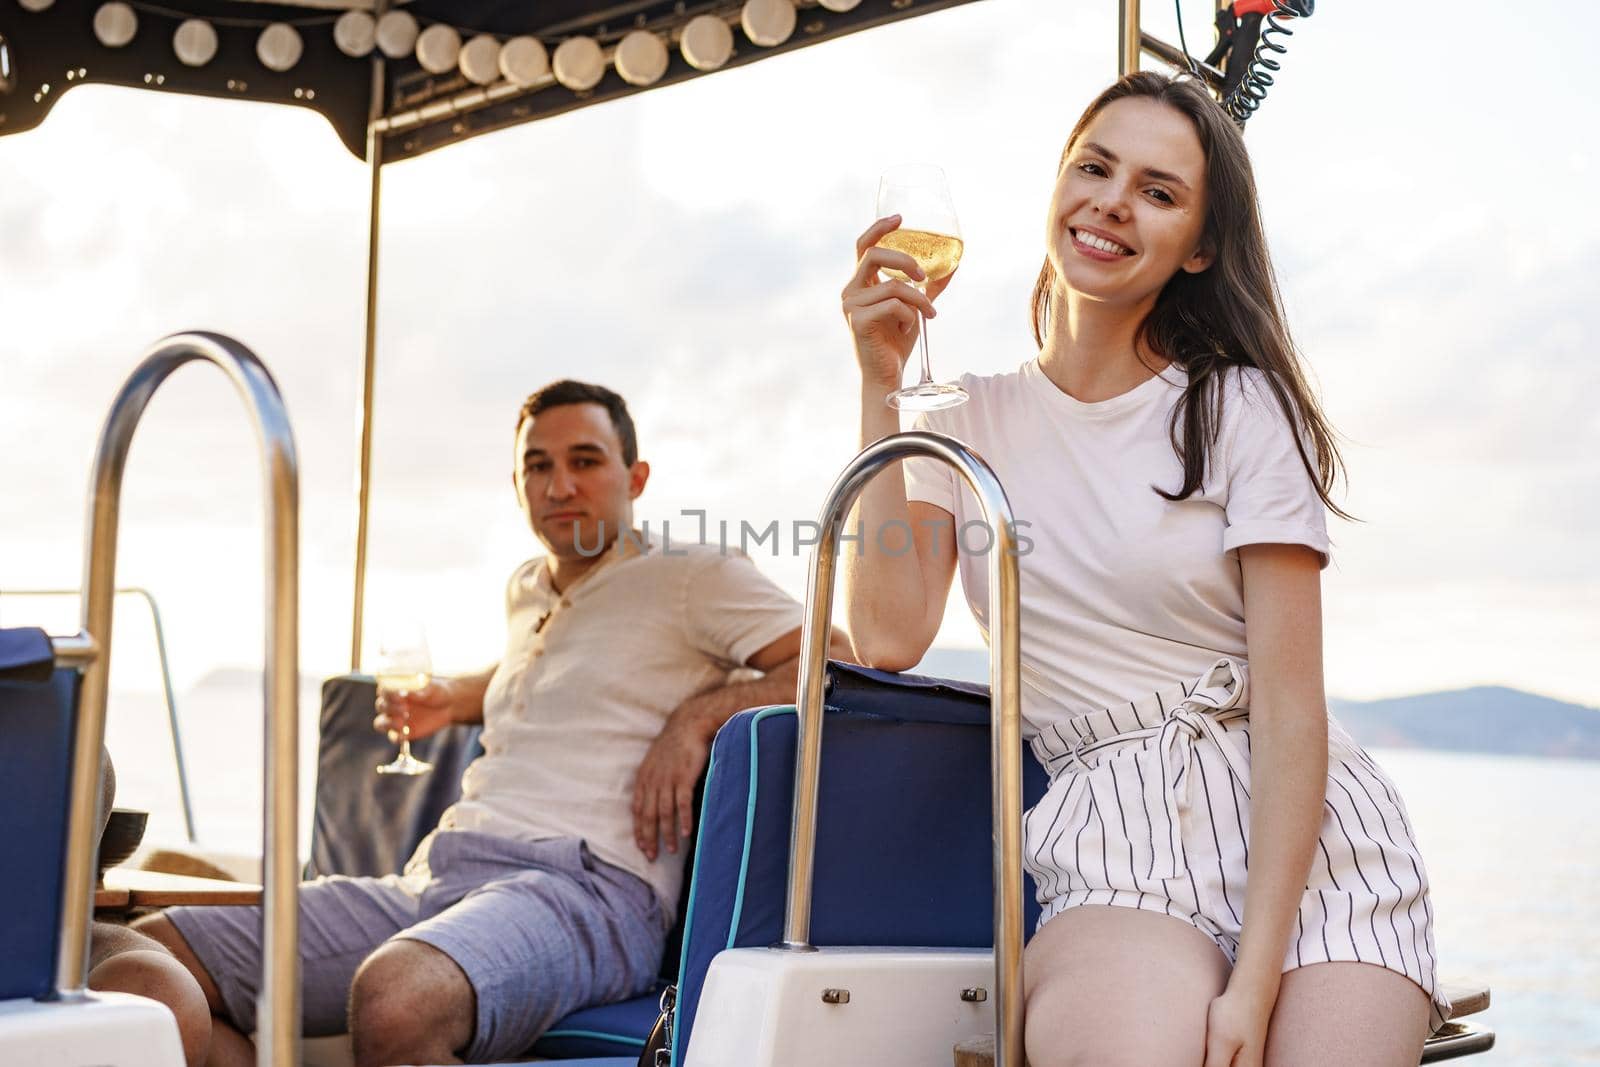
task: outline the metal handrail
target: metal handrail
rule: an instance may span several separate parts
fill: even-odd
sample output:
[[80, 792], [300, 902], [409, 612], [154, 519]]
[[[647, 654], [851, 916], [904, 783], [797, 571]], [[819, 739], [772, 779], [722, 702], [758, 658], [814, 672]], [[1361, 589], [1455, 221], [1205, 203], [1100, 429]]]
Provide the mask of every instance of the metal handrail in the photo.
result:
[[100, 649], [92, 637], [84, 631], [74, 635], [54, 636], [50, 637], [55, 667], [67, 669], [83, 669], [99, 657]]
[[209, 361], [227, 374], [251, 412], [263, 458], [267, 522], [265, 680], [263, 976], [258, 1004], [257, 1063], [269, 1067], [295, 1067], [298, 1061], [300, 1020], [297, 893], [298, 575], [298, 467], [292, 435], [281, 395], [269, 372], [247, 348], [221, 335], [196, 332], [171, 336], [155, 344], [127, 380], [114, 401], [99, 438], [91, 478], [81, 635], [64, 643], [70, 654], [82, 660], [84, 637], [98, 645], [99, 653], [84, 667], [78, 726], [75, 735], [56, 991], [61, 999], [84, 999], [87, 976], [94, 859], [112, 631], [112, 613], [121, 482], [133, 433], [154, 392], [175, 369], [193, 360]]
[[835, 566], [842, 524], [863, 487], [887, 465], [907, 458], [925, 456], [942, 460], [956, 470], [979, 499], [991, 531], [989, 579], [991, 722], [991, 760], [994, 854], [996, 1067], [1023, 1067], [1023, 1005], [1022, 990], [1023, 906], [1018, 547], [1012, 513], [999, 481], [985, 461], [961, 442], [940, 434], [916, 431], [889, 436], [864, 449], [845, 469], [830, 490], [819, 519], [820, 533], [809, 571], [797, 700], [799, 730], [784, 939], [780, 947], [791, 951], [815, 951], [809, 943], [826, 655], [830, 634]]
[[1181, 71], [1190, 69], [1190, 64], [1201, 75], [1209, 86], [1220, 94], [1226, 77], [1225, 72], [1192, 56], [1188, 56], [1181, 48], [1161, 40], [1144, 31], [1140, 36], [1142, 51]]
[[[159, 609], [153, 594], [143, 587], [129, 586], [115, 589], [115, 595], [135, 595], [141, 597], [149, 608], [153, 624], [169, 725], [169, 730], [178, 778], [180, 796], [187, 839], [192, 845], [197, 841], [180, 730], [163, 626]], [[0, 589], [0, 595], [43, 597], [48, 596], [82, 596], [82, 589]]]

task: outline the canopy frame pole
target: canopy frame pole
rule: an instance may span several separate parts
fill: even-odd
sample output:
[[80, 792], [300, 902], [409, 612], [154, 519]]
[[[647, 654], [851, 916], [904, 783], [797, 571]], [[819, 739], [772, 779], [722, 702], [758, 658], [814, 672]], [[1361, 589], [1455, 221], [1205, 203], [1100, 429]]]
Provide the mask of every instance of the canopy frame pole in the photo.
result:
[[1140, 69], [1141, 35], [1141, 0], [1119, 0], [1119, 78]]
[[[381, 216], [381, 178], [383, 137], [378, 125], [384, 110], [385, 63], [381, 52], [375, 52], [372, 61], [372, 74], [366, 142], [370, 178], [362, 401], [358, 464], [358, 506], [352, 603], [350, 670], [357, 673], [361, 670], [369, 518], [378, 302], [379, 243]], [[374, 5], [374, 17], [381, 17], [388, 5], [386, 0], [378, 0]]]

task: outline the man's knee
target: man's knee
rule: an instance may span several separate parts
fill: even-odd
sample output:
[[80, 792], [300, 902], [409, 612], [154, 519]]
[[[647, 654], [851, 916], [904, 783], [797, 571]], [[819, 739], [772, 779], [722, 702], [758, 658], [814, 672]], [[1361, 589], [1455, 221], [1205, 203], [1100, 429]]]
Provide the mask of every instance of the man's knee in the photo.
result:
[[373, 1067], [380, 1064], [418, 1062], [417, 1055], [460, 1053], [472, 1039], [476, 1007], [474, 991], [464, 971], [447, 955], [429, 944], [402, 938], [386, 942], [363, 962], [352, 983], [349, 1019], [358, 1067]]
[[185, 939], [167, 917], [161, 914], [153, 914], [135, 921], [130, 928], [134, 933], [148, 938], [170, 953], [193, 977], [199, 986], [209, 1011], [213, 1014], [222, 1014], [225, 1010], [220, 993], [213, 978]]

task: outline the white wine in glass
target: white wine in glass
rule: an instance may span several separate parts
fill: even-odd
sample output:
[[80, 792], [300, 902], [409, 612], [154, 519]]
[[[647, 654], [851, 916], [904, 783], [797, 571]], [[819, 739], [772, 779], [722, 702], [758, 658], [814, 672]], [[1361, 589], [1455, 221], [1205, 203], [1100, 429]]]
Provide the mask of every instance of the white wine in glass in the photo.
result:
[[[900, 227], [879, 239], [879, 246], [911, 255], [926, 275], [918, 282], [899, 270], [890, 269], [886, 272], [925, 291], [929, 285], [952, 275], [959, 263], [964, 246], [945, 174], [936, 165], [912, 164], [889, 168], [881, 177], [877, 203], [878, 218], [900, 215]], [[885, 402], [898, 409], [916, 411], [936, 410], [962, 404], [969, 398], [964, 388], [954, 383], [940, 383], [933, 381], [928, 353], [927, 322], [919, 313], [919, 342], [921, 369], [918, 384], [890, 393]]]
[[[431, 680], [431, 660], [426, 640], [419, 627], [402, 626], [383, 630], [380, 634], [376, 678], [379, 691], [401, 695], [425, 688]], [[433, 770], [432, 764], [414, 757], [410, 750], [409, 725], [401, 727], [401, 747], [395, 759], [376, 768], [378, 774], [421, 775]]]
[[[901, 227], [878, 241], [880, 246], [905, 253], [913, 257], [926, 275], [925, 282], [912, 284], [924, 285], [939, 281], [953, 273], [958, 265], [964, 248], [962, 238], [955, 236]], [[890, 268], [887, 272], [902, 280], [913, 282], [904, 272]]]

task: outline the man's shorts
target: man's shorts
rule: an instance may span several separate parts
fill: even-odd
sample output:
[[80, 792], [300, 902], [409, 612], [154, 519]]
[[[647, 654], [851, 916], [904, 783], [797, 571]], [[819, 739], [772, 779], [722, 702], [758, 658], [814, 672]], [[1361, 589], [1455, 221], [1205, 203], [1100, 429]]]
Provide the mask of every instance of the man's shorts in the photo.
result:
[[[474, 1036], [462, 1054], [468, 1062], [498, 1061], [525, 1051], [560, 1018], [586, 1006], [632, 998], [649, 989], [657, 976], [665, 939], [664, 918], [652, 888], [638, 877], [593, 858], [580, 838], [562, 838], [523, 842], [464, 830], [436, 832], [427, 855], [431, 876], [426, 883], [396, 875], [379, 878], [324, 877], [300, 886], [299, 906], [304, 1025], [308, 1037], [345, 1032], [351, 983], [361, 963], [384, 942], [399, 937], [428, 944], [447, 954], [466, 974], [477, 998]], [[260, 909], [241, 907], [174, 907], [165, 913], [213, 978], [231, 1021], [243, 1033], [253, 1032], [261, 972]]]

